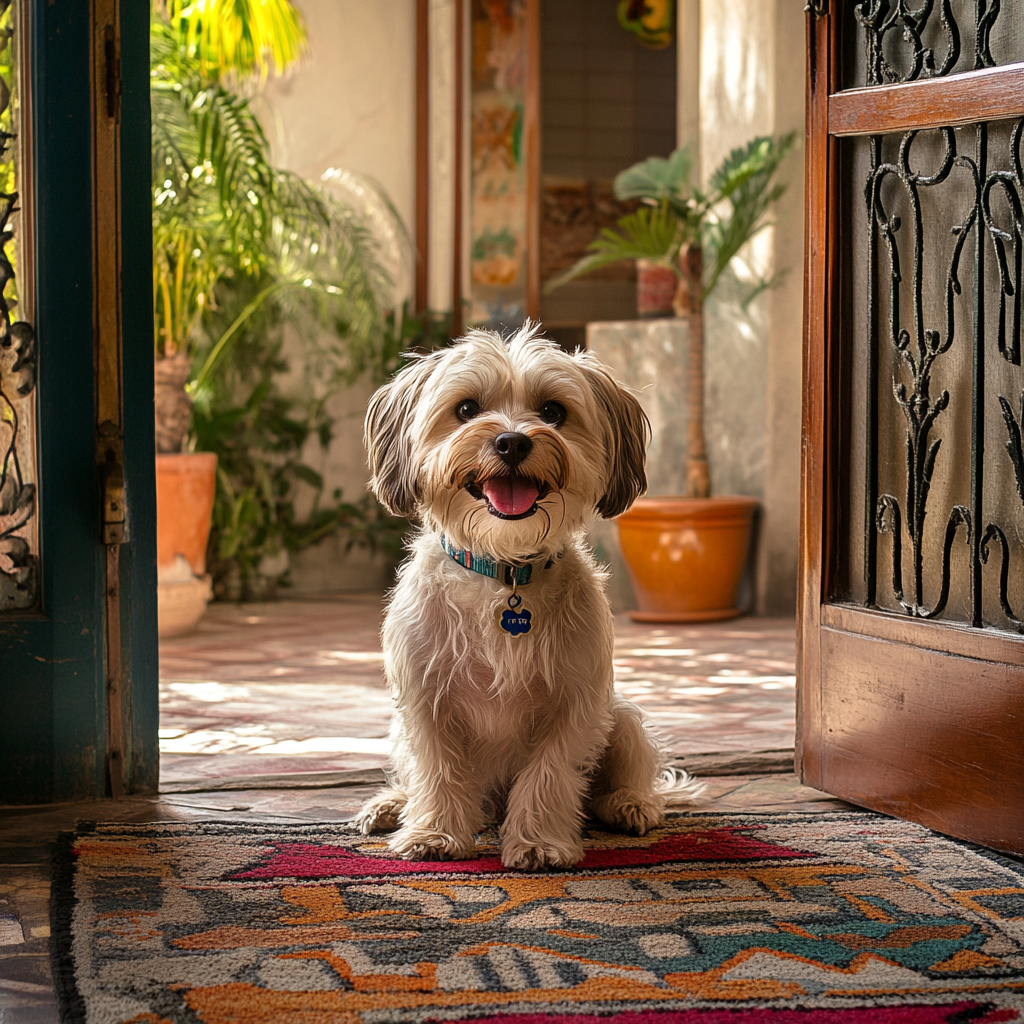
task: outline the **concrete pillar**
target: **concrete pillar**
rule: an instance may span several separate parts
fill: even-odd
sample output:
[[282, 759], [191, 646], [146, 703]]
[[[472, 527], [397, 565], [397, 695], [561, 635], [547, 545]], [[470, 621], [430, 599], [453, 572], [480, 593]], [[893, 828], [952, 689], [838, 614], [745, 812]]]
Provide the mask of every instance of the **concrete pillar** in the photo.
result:
[[[767, 368], [767, 439], [764, 494], [765, 510], [761, 536], [759, 576], [761, 582], [758, 607], [766, 614], [791, 614], [795, 609], [799, 535], [801, 424], [804, 218], [803, 153], [802, 145], [785, 163], [780, 174], [789, 187], [775, 213], [775, 266], [786, 268], [786, 276], [767, 296], [770, 326]], [[804, 13], [802, 0], [775, 0], [777, 52], [784, 56], [775, 63], [775, 131], [796, 130], [800, 139], [804, 129], [805, 87]]]
[[[801, 323], [802, 319], [802, 159], [795, 153], [783, 165], [782, 178], [791, 186], [772, 216], [775, 225], [761, 232], [743, 251], [706, 305], [707, 434], [713, 486], [715, 492], [747, 494], [762, 499], [756, 606], [763, 613], [789, 613], [794, 609], [798, 530]], [[704, 182], [731, 150], [757, 135], [778, 134], [803, 126], [803, 0], [734, 0], [728, 4], [704, 0], [701, 4], [700, 73], [700, 168]], [[757, 280], [782, 271], [785, 275], [778, 285], [745, 306], [744, 300]]]

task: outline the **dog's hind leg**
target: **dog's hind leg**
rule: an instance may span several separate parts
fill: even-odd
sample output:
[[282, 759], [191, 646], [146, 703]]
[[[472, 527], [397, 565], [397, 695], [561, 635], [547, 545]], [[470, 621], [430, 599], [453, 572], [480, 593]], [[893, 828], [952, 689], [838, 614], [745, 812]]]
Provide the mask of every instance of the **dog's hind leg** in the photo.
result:
[[353, 822], [364, 834], [388, 832], [395, 831], [399, 826], [401, 813], [407, 803], [408, 797], [404, 790], [398, 787], [389, 787], [381, 790], [365, 804]]
[[670, 790], [673, 797], [684, 799], [691, 790], [685, 778], [680, 782], [673, 777], [673, 785], [669, 786], [666, 780], [662, 753], [656, 741], [644, 726], [642, 712], [636, 705], [617, 697], [613, 706], [614, 722], [608, 744], [593, 778], [591, 793], [591, 810], [598, 819], [615, 828], [642, 835], [663, 821], [666, 798]]

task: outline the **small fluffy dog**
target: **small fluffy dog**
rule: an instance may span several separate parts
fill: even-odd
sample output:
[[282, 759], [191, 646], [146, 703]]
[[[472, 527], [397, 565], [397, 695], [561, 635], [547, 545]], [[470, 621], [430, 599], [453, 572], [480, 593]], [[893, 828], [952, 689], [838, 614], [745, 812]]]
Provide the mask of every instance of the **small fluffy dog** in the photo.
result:
[[501, 821], [502, 860], [506, 866], [528, 869], [572, 866], [582, 859], [581, 825], [588, 812], [612, 827], [642, 834], [662, 821], [667, 799], [688, 802], [700, 788], [688, 776], [665, 768], [663, 753], [645, 726], [641, 710], [613, 690], [613, 622], [601, 571], [584, 539], [594, 513], [608, 519], [625, 511], [646, 487], [644, 465], [649, 426], [639, 403], [589, 354], [568, 355], [529, 324], [507, 341], [494, 332], [473, 330], [458, 344], [414, 361], [371, 398], [365, 426], [372, 490], [393, 514], [417, 517], [421, 524], [391, 597], [383, 628], [386, 674], [395, 699], [391, 784], [365, 805], [356, 821], [364, 833], [391, 831], [390, 849], [407, 860], [474, 857], [475, 835], [487, 821]]

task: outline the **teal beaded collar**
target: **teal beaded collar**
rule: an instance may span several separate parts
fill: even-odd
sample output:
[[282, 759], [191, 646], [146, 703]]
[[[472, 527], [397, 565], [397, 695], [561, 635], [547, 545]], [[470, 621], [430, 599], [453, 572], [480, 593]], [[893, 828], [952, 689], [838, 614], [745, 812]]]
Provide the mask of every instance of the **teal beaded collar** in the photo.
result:
[[[468, 570], [497, 580], [507, 586], [520, 586], [528, 584], [533, 576], [534, 564], [517, 565], [479, 556], [467, 549], [460, 549], [451, 544], [444, 535], [441, 535], [441, 545], [446, 554], [454, 561]], [[550, 568], [559, 556], [550, 558], [543, 566], [544, 569]]]

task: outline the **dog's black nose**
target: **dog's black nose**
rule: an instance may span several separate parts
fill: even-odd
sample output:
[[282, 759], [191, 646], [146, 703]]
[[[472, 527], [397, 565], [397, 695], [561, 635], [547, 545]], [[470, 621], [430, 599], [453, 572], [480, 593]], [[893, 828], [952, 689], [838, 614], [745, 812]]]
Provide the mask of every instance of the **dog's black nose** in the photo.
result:
[[519, 432], [506, 432], [497, 436], [494, 441], [495, 450], [505, 463], [511, 467], [516, 467], [525, 459], [532, 449], [534, 442], [526, 435]]

